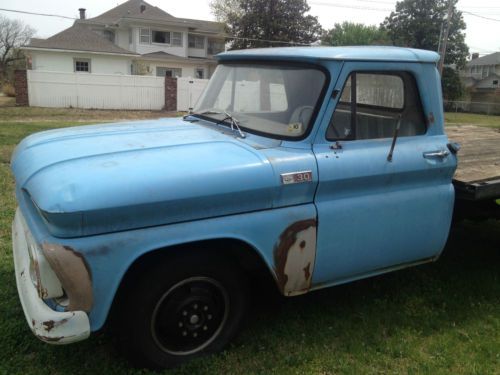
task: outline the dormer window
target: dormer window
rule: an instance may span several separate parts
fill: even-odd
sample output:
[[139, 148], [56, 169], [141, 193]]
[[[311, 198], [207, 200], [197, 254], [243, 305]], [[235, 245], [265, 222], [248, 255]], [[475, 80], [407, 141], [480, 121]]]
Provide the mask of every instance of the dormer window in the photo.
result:
[[115, 41], [115, 33], [113, 31], [109, 30], [104, 30], [103, 33], [104, 37], [110, 41], [110, 42], [114, 43]]

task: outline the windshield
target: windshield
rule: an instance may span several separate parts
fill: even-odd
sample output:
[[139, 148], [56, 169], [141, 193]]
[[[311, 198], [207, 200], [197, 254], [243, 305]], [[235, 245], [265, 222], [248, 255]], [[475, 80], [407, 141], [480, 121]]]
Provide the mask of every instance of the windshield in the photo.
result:
[[224, 113], [228, 113], [238, 119], [238, 124], [241, 128], [250, 132], [261, 133], [279, 138], [299, 138], [306, 133], [311, 122], [314, 111], [326, 80], [325, 73], [316, 68], [290, 65], [228, 64], [223, 64], [218, 66], [200, 99], [194, 109], [194, 113], [219, 121], [225, 118]]

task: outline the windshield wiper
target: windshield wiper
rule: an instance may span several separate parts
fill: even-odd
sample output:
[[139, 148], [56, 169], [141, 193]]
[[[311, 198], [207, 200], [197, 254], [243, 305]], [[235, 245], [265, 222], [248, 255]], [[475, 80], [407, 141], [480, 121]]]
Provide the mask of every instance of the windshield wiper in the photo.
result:
[[186, 116], [200, 115], [199, 116], [214, 114], [222, 114], [226, 116], [214, 124], [219, 125], [226, 121], [226, 120], [230, 120], [230, 125], [231, 129], [233, 132], [236, 130], [241, 138], [246, 138], [246, 136], [241, 130], [239, 126], [239, 121], [232, 115], [226, 111], [219, 111], [209, 110], [198, 113], [193, 113]]
[[221, 112], [210, 110], [206, 110], [208, 111], [198, 112], [191, 112], [184, 116], [183, 115], [183, 120], [186, 121], [192, 122], [196, 121], [200, 121], [198, 119], [194, 120], [189, 120], [188, 117], [195, 116], [197, 115], [200, 116], [214, 114], [223, 114], [225, 113]]
[[241, 138], [245, 138], [246, 136], [241, 130], [238, 123], [239, 121], [232, 115], [226, 111], [222, 112], [226, 117], [217, 122], [216, 125], [218, 125], [222, 123], [227, 120], [230, 120], [231, 128], [231, 129], [234, 133], [235, 128], [236, 129]]

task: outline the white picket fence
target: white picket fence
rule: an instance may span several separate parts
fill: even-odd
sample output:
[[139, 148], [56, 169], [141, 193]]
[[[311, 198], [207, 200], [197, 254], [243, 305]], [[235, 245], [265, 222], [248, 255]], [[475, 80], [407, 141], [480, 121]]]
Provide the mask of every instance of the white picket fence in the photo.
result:
[[71, 73], [53, 72], [34, 70], [28, 70], [28, 92], [30, 106], [51, 107], [62, 107], [109, 109], [150, 110], [161, 110], [165, 104], [165, 97], [164, 78], [152, 76], [122, 75]]
[[209, 80], [207, 79], [195, 79], [188, 77], [178, 77], [177, 80], [177, 111], [188, 111], [193, 109], [195, 105], [207, 84]]

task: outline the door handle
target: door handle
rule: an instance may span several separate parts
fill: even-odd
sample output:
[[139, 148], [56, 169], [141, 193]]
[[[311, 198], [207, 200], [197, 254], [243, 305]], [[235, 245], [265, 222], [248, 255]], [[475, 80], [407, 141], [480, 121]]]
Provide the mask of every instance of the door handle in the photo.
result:
[[440, 150], [436, 151], [426, 152], [423, 153], [423, 157], [428, 159], [439, 158], [444, 158], [451, 154], [450, 153], [448, 150]]

